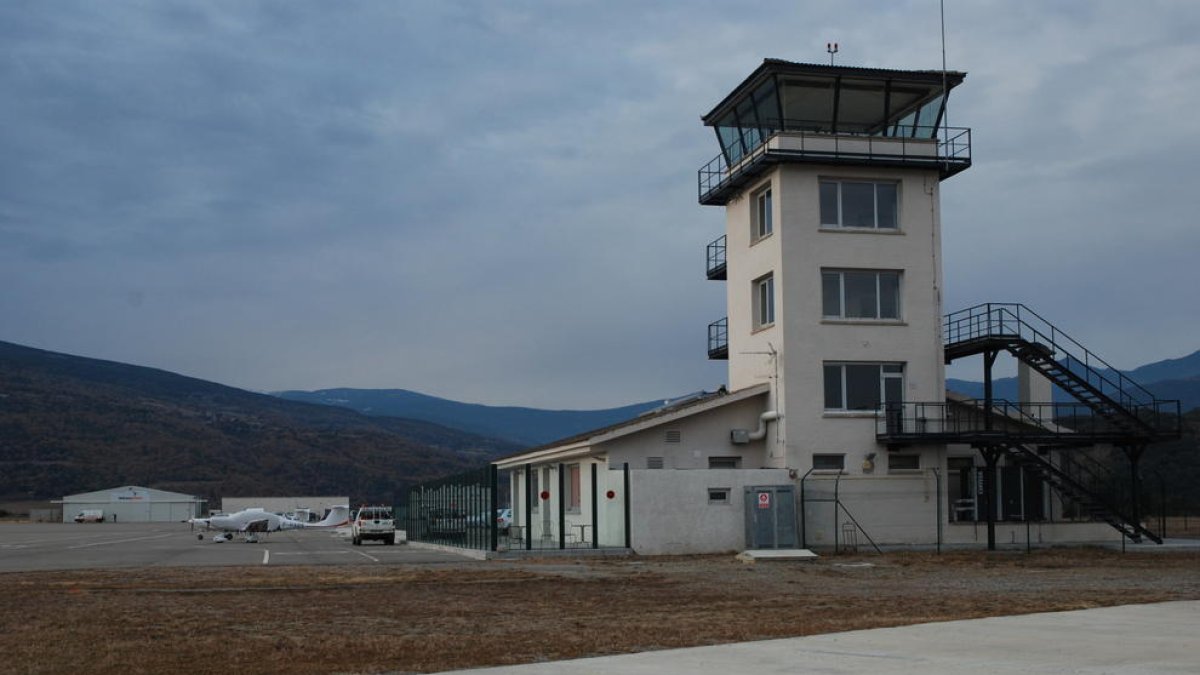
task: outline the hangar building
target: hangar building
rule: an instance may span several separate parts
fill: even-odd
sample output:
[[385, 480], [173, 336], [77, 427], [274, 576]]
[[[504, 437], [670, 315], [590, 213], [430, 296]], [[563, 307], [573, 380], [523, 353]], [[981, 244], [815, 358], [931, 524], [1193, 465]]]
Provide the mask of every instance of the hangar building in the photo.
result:
[[205, 500], [195, 496], [138, 486], [123, 486], [97, 491], [65, 496], [61, 501], [63, 522], [73, 522], [76, 515], [85, 510], [98, 510], [103, 512], [104, 521], [113, 522], [180, 522], [200, 515]]

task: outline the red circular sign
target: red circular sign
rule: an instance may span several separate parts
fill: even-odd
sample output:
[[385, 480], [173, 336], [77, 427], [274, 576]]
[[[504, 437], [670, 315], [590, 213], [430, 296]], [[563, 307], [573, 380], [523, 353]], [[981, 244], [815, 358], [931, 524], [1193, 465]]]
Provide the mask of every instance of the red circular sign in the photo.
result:
[[547, 491], [541, 491], [540, 494], [540, 498], [543, 500], [548, 500], [551, 494]]
[[608, 490], [606, 493], [607, 499], [611, 499], [615, 498], [616, 494], [614, 490]]

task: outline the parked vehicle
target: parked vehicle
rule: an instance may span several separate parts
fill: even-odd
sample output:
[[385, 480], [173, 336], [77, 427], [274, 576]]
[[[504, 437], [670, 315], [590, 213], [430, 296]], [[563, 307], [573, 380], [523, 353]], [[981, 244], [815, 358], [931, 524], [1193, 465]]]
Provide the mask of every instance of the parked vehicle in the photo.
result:
[[361, 545], [363, 541], [373, 539], [383, 541], [385, 545], [393, 545], [395, 541], [395, 526], [391, 508], [386, 506], [362, 506], [351, 521], [351, 536], [353, 545]]
[[468, 519], [462, 512], [455, 509], [441, 508], [430, 509], [427, 515], [427, 530], [430, 535], [437, 538], [454, 539], [465, 537], [468, 524]]
[[97, 509], [85, 509], [74, 516], [74, 522], [79, 523], [85, 523], [90, 522], [92, 523], [104, 521], [104, 514], [103, 510]]
[[[508, 508], [502, 508], [495, 511], [494, 517], [497, 527], [501, 534], [507, 534], [512, 522], [512, 511]], [[475, 515], [467, 519], [467, 526], [474, 528], [483, 528], [490, 527], [492, 519], [486, 511]]]

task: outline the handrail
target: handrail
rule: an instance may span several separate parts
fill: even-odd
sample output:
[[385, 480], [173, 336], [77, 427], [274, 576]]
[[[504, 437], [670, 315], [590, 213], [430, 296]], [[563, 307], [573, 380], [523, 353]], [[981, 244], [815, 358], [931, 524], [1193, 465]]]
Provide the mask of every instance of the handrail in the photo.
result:
[[[882, 441], [937, 439], [948, 442], [957, 439], [968, 442], [975, 438], [1003, 438], [1015, 441], [1033, 439], [1049, 442], [1085, 443], [1091, 441], [1118, 441], [1142, 438], [1146, 433], [1132, 432], [1111, 423], [1087, 403], [1016, 402], [993, 398], [990, 412], [992, 424], [987, 423], [989, 411], [983, 399], [930, 402], [887, 402], [876, 420], [876, 437]], [[1181, 419], [1177, 416], [1164, 414], [1144, 421], [1151, 434], [1175, 435], [1181, 431]]]
[[710, 355], [718, 352], [723, 348], [728, 348], [728, 318], [726, 317], [708, 324], [708, 351]]
[[[700, 199], [723, 187], [757, 159], [771, 151], [769, 147], [771, 139], [780, 136], [800, 139], [799, 150], [778, 151], [783, 155], [808, 154], [837, 158], [899, 159], [959, 164], [969, 164], [971, 160], [971, 129], [963, 127], [916, 127], [930, 130], [932, 136], [908, 135], [889, 135], [876, 130], [833, 130], [822, 128], [820, 123], [786, 119], [782, 129], [771, 127], [747, 127], [740, 130], [723, 152], [698, 169], [698, 190]], [[932, 156], [921, 152], [909, 152], [909, 144], [925, 149], [935, 143], [936, 151]], [[823, 141], [823, 145], [832, 139], [835, 147], [805, 147], [810, 139]], [[841, 145], [842, 140], [854, 140], [853, 144], [844, 149]], [[867, 149], [864, 153], [860, 148], [863, 139], [868, 141]], [[944, 137], [936, 134], [939, 130], [947, 132]], [[887, 152], [899, 146], [900, 152]]]
[[706, 249], [707, 259], [706, 273], [711, 276], [714, 271], [726, 265], [727, 235], [723, 235], [712, 242], [708, 244]]
[[[1019, 303], [985, 303], [946, 315], [944, 325], [944, 344], [949, 345], [967, 340], [989, 337], [1017, 337], [1029, 342], [1045, 344], [1050, 347], [1055, 355], [1061, 353], [1062, 357], [1058, 362], [1064, 368], [1127, 408], [1155, 407], [1159, 401], [1153, 394], [1093, 353], [1076, 340], [1062, 331], [1029, 308]], [[1082, 360], [1066, 349], [1063, 344], [1082, 353]], [[1116, 383], [1097, 368], [1101, 368], [1116, 376]], [[1081, 372], [1072, 365], [1083, 367]], [[1113, 395], [1106, 390], [1115, 390]]]

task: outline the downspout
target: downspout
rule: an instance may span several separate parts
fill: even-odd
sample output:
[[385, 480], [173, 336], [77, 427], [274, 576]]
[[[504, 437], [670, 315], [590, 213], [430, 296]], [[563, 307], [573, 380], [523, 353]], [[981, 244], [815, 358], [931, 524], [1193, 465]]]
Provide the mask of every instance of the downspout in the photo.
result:
[[760, 415], [759, 424], [758, 428], [747, 436], [749, 441], [758, 441], [763, 440], [766, 436], [768, 422], [775, 421], [781, 418], [781, 414], [777, 411], [772, 410], [765, 412]]

